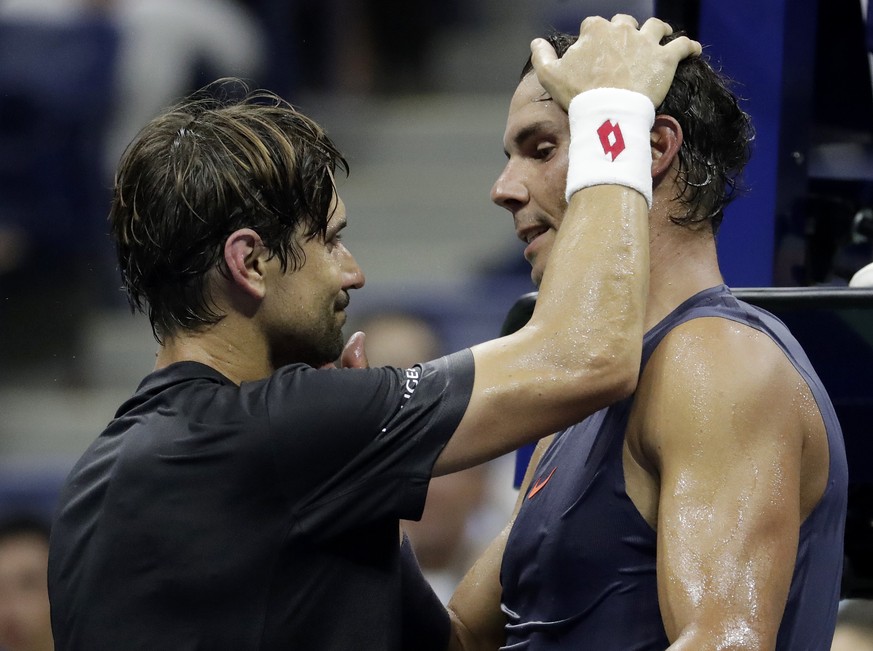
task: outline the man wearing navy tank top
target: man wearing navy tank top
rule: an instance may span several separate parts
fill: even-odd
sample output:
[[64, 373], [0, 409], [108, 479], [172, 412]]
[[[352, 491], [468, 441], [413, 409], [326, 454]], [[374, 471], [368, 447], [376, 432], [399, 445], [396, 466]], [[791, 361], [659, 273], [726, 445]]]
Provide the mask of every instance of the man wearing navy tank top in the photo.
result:
[[[650, 279], [641, 372], [636, 394], [541, 442], [528, 469], [513, 520], [464, 579], [449, 607], [465, 649], [640, 651], [733, 650], [827, 651], [833, 634], [840, 585], [847, 474], [841, 431], [828, 396], [795, 339], [776, 318], [733, 297], [719, 270], [714, 239], [727, 203], [734, 197], [753, 135], [752, 125], [723, 79], [701, 57], [683, 60], [651, 129]], [[542, 279], [566, 207], [565, 192], [572, 120], [544, 89], [528, 63], [512, 99], [504, 139], [507, 163], [492, 189], [492, 199], [511, 213], [536, 284]], [[571, 38], [559, 34], [548, 39], [560, 62], [573, 52]]]

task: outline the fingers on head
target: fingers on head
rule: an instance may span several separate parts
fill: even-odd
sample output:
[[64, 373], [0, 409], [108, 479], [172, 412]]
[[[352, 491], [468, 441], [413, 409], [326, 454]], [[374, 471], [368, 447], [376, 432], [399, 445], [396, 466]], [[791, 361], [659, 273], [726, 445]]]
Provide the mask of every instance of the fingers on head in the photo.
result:
[[673, 50], [677, 57], [681, 59], [691, 56], [697, 56], [701, 54], [702, 50], [702, 46], [698, 41], [690, 39], [686, 35], [675, 39], [666, 45], [665, 47]]
[[557, 55], [554, 49], [550, 43], [544, 39], [537, 38], [532, 41], [530, 46], [531, 52], [531, 60], [534, 67], [539, 72], [544, 65], [553, 60], [557, 59]]
[[649, 18], [640, 29], [641, 32], [650, 35], [659, 42], [664, 37], [673, 33], [673, 28], [668, 23], [656, 18]]
[[594, 15], [588, 16], [581, 22], [579, 33], [580, 37], [586, 32], [599, 28], [603, 28], [609, 25], [617, 26], [621, 26], [635, 30], [639, 27], [638, 22], [633, 16], [626, 14], [616, 14], [610, 21], [601, 16]]
[[586, 27], [590, 27], [595, 24], [608, 22], [605, 18], [595, 15], [590, 15], [583, 19], [580, 25], [580, 33], [586, 29]]
[[639, 28], [639, 23], [633, 16], [626, 14], [616, 14], [611, 21], [614, 24], [621, 24], [628, 25], [635, 29]]

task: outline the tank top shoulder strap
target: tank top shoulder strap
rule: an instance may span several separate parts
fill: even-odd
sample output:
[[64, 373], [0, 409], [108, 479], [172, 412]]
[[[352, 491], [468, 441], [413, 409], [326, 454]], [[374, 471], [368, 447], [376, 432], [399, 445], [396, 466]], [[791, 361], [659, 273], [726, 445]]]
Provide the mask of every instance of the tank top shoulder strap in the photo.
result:
[[672, 329], [692, 319], [712, 316], [731, 318], [745, 312], [744, 305], [735, 298], [726, 285], [722, 284], [701, 291], [687, 299], [655, 326], [645, 334], [643, 345], [642, 363], [643, 367], [657, 346]]

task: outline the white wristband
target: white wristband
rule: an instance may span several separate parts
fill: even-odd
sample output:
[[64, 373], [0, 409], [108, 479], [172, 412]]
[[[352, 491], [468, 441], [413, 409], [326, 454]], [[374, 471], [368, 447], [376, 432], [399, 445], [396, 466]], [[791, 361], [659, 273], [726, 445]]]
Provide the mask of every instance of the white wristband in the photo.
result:
[[651, 150], [650, 133], [654, 123], [655, 111], [651, 100], [643, 94], [623, 89], [609, 88], [598, 88], [581, 93], [572, 100], [568, 109], [571, 138], [570, 142], [566, 194], [567, 202], [575, 191], [595, 185], [616, 184], [632, 188], [643, 194], [650, 209], [652, 202]]

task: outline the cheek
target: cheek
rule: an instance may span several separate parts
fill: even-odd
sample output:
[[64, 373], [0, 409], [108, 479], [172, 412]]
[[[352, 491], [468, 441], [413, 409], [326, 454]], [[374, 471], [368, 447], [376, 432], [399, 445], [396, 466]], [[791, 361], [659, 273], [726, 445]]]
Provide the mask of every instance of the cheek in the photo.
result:
[[548, 199], [548, 205], [557, 206], [562, 214], [567, 205], [565, 194], [566, 190], [567, 164], [566, 152], [563, 155], [557, 156], [547, 168], [542, 175], [542, 190]]
[[344, 257], [341, 255], [334, 255], [331, 259], [329, 268], [329, 272], [327, 275], [329, 278], [329, 286], [334, 293], [338, 292], [342, 289], [343, 281]]
[[312, 294], [325, 293], [329, 292], [335, 285], [339, 284], [339, 278], [341, 278], [341, 266], [337, 257], [330, 250], [322, 250], [308, 259], [309, 268], [307, 270], [306, 282], [309, 289]]

